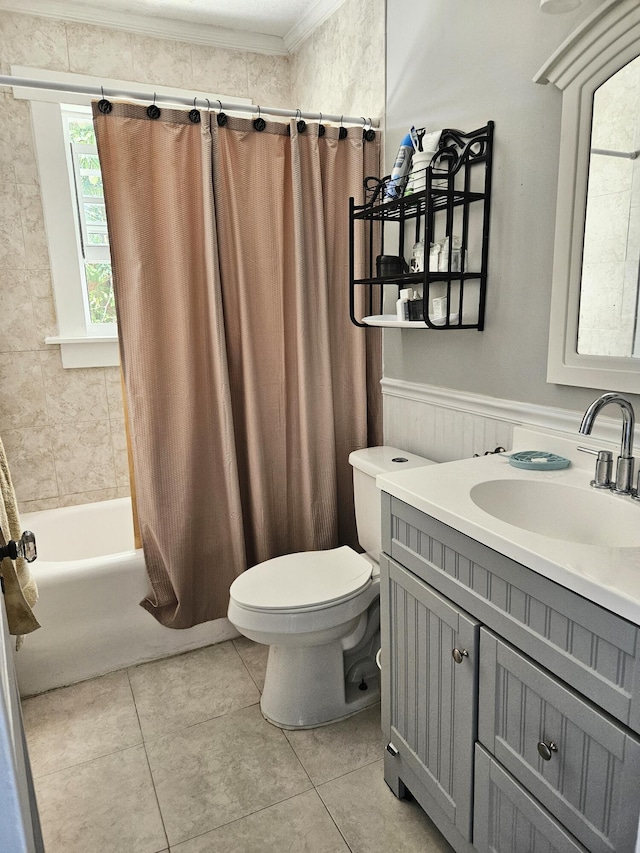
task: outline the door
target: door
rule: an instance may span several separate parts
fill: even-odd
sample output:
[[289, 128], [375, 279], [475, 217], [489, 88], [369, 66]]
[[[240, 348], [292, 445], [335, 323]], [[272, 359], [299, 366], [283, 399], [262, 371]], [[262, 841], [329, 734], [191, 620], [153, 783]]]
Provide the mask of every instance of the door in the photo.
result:
[[12, 645], [14, 641], [8, 632], [3, 593], [0, 598], [0, 850], [12, 853], [44, 853], [44, 849], [25, 739], [13, 660]]
[[383, 650], [383, 728], [390, 741], [450, 821], [467, 841], [471, 839], [474, 742], [477, 729], [477, 653], [479, 642], [479, 623], [405, 569], [383, 556], [381, 560], [381, 579]]

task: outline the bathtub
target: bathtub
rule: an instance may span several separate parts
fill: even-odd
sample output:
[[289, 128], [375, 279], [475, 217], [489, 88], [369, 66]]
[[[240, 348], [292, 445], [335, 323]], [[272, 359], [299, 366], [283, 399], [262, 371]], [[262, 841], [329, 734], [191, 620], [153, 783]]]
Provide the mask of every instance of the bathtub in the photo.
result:
[[36, 534], [38, 557], [30, 568], [40, 590], [35, 614], [42, 627], [27, 636], [15, 659], [21, 695], [26, 696], [73, 683], [125, 667], [229, 639], [238, 635], [226, 618], [179, 630], [165, 628], [138, 604], [149, 591], [142, 550], [135, 550], [130, 498], [123, 498], [96, 503], [22, 514], [22, 528], [32, 530]]

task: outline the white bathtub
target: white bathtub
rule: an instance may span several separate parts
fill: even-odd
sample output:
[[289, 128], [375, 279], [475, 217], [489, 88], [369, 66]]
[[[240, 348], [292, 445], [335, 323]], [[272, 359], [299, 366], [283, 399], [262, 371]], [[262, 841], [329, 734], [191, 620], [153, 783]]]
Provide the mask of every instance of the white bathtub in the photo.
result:
[[38, 558], [30, 567], [40, 591], [35, 613], [42, 627], [26, 637], [22, 648], [15, 656], [20, 692], [25, 696], [73, 683], [125, 667], [229, 639], [239, 635], [226, 619], [215, 620], [189, 629], [177, 630], [163, 627], [138, 604], [149, 590], [142, 551], [134, 549], [130, 498], [125, 498], [26, 514], [21, 515], [22, 528], [31, 530], [36, 534]]

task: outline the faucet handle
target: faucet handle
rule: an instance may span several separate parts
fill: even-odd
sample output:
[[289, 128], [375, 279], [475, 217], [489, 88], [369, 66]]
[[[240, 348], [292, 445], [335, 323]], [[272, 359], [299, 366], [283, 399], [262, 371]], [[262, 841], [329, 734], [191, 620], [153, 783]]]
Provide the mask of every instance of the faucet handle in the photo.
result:
[[597, 450], [581, 446], [576, 447], [581, 452], [589, 453], [597, 456], [594, 480], [591, 481], [591, 487], [602, 489], [611, 488], [615, 485], [612, 479], [612, 473], [613, 459], [612, 452], [607, 450]]

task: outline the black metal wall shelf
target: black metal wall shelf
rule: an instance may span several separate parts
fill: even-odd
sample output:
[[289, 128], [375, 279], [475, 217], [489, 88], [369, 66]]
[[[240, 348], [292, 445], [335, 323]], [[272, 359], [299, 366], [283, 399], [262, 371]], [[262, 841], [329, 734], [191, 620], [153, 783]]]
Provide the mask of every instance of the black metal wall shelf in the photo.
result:
[[[404, 190], [403, 197], [383, 200], [388, 189], [397, 193], [401, 188], [388, 177], [381, 180], [367, 178], [365, 203], [359, 206], [350, 198], [350, 315], [354, 325], [445, 329], [484, 329], [494, 122], [488, 122], [486, 126], [469, 133], [448, 129], [442, 132], [438, 149], [427, 169], [412, 173], [409, 180], [418, 191]], [[380, 276], [376, 261], [379, 256], [395, 256], [400, 266], [409, 269], [406, 260], [421, 240], [425, 243], [422, 269]], [[395, 318], [395, 303], [400, 289], [418, 289], [421, 305], [412, 305], [425, 319], [399, 323]], [[438, 299], [447, 307], [443, 316], [435, 317], [432, 299]], [[432, 245], [437, 253], [437, 269], [433, 269], [434, 255], [430, 252]]]

